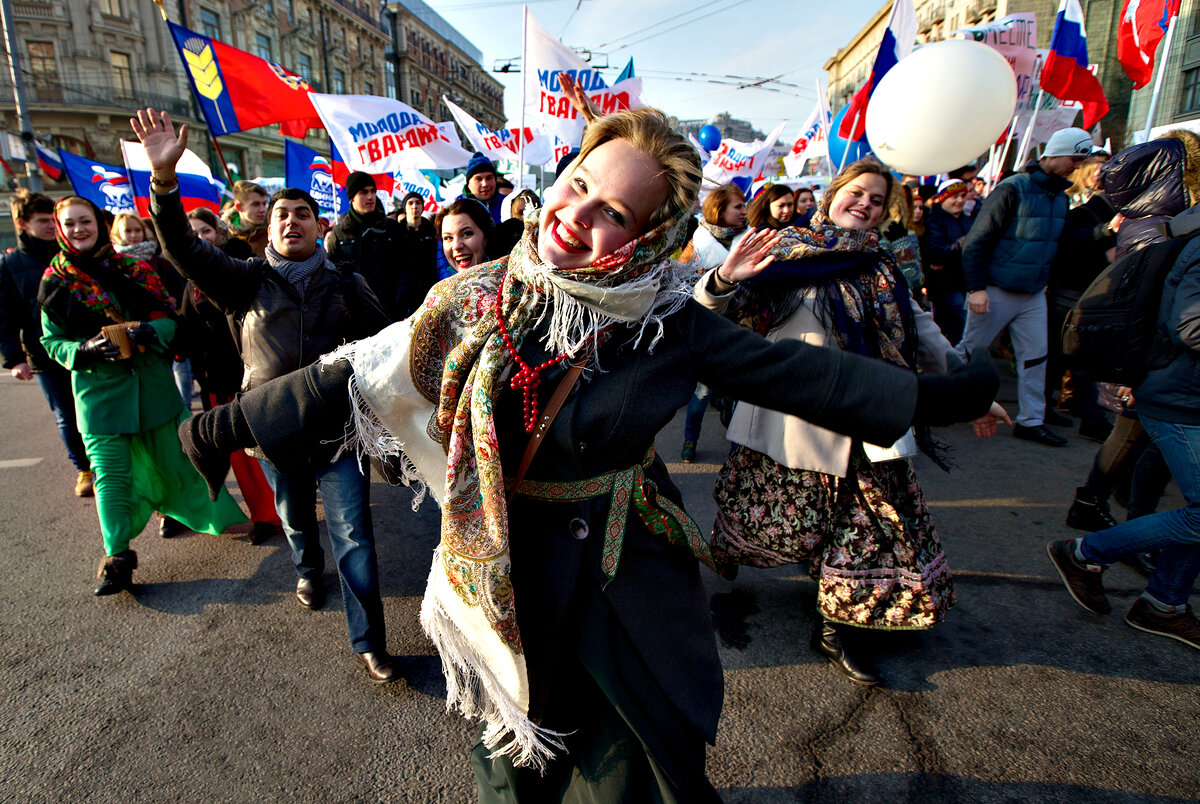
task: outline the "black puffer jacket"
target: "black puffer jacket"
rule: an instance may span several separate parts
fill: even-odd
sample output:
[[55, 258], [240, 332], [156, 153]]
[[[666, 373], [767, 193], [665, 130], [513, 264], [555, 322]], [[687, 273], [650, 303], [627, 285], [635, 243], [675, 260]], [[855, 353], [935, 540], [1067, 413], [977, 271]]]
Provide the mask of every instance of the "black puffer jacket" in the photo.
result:
[[1188, 130], [1171, 131], [1163, 137], [1122, 150], [1102, 167], [1100, 181], [1105, 193], [1118, 212], [1125, 216], [1117, 237], [1117, 257], [1163, 239], [1156, 226], [1200, 201], [1200, 137]]

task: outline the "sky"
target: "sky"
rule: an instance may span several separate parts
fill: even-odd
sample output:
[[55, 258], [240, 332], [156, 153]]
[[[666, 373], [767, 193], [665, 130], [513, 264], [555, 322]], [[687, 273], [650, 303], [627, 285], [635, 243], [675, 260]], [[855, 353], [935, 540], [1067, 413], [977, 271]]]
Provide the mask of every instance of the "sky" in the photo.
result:
[[[868, 22], [886, 0], [839, 0], [835, 3], [802, 0], [792, 3], [764, 0], [530, 0], [527, 7], [542, 27], [568, 45], [606, 55], [609, 69], [600, 71], [611, 84], [630, 57], [634, 59], [636, 74], [643, 78], [643, 101], [681, 119], [706, 119], [725, 111], [766, 133], [785, 120], [789, 121], [780, 141], [793, 141], [816, 101], [816, 78], [825, 87], [824, 63]], [[425, 0], [484, 53], [483, 66], [491, 71], [496, 60], [520, 57], [522, 4], [517, 0]], [[780, 91], [719, 85], [693, 75], [676, 81], [678, 73], [771, 78], [797, 86], [768, 85]], [[519, 112], [520, 79], [518, 73], [491, 73], [504, 84], [506, 113], [515, 120]]]

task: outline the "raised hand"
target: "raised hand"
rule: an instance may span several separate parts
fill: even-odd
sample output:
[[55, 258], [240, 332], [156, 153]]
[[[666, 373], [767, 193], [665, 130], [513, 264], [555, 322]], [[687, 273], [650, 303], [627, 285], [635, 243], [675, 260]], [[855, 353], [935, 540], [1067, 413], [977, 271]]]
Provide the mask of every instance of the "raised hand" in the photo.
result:
[[782, 235], [771, 229], [753, 230], [734, 245], [724, 263], [717, 270], [717, 278], [726, 284], [734, 284], [757, 275], [775, 260], [774, 256], [768, 253], [782, 241]]
[[565, 96], [572, 105], [588, 124], [602, 116], [599, 110], [582, 90], [574, 79], [568, 74], [564, 72], [559, 72], [558, 77]]
[[181, 125], [177, 137], [167, 111], [157, 112], [150, 108], [143, 110], [137, 110], [136, 117], [129, 120], [135, 134], [144, 147], [154, 175], [160, 179], [174, 179], [176, 165], [186, 149], [188, 129], [186, 124]]

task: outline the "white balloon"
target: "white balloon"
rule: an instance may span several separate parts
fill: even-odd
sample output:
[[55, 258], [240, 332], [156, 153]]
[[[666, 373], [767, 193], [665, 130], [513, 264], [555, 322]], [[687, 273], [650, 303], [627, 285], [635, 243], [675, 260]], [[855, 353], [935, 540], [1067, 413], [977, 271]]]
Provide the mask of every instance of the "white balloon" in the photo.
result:
[[980, 157], [1002, 133], [1013, 117], [1018, 92], [1013, 72], [1006, 59], [986, 44], [965, 40], [946, 40], [922, 46], [896, 64], [883, 78], [871, 96], [866, 115], [866, 133], [873, 152], [884, 164], [899, 172], [914, 175], [932, 175], [956, 169]]

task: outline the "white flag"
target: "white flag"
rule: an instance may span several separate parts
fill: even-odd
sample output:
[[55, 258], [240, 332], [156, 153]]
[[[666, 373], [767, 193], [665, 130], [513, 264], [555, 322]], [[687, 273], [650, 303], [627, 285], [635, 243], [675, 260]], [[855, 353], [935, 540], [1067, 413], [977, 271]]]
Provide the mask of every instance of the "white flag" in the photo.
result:
[[494, 161], [502, 159], [520, 159], [522, 140], [524, 141], [524, 161], [528, 164], [542, 164], [548, 161], [552, 154], [552, 146], [549, 138], [543, 135], [536, 135], [531, 127], [525, 127], [523, 134], [519, 127], [491, 130], [443, 95], [443, 101], [451, 113], [455, 121], [475, 150], [483, 153]]
[[410, 193], [416, 193], [424, 198], [424, 207], [423, 214], [431, 217], [438, 212], [441, 206], [441, 197], [436, 187], [421, 170], [407, 169], [394, 173], [393, 196], [397, 203]]
[[591, 68], [576, 53], [546, 32], [526, 10], [526, 51], [522, 67], [525, 72], [526, 95], [524, 100], [526, 119], [532, 119], [546, 131], [556, 135], [573, 149], [580, 145], [585, 122], [566, 98], [558, 78], [558, 73], [565, 72], [571, 76], [605, 115], [621, 109], [641, 107], [641, 78], [629, 78], [609, 88], [599, 72]]
[[765, 165], [779, 136], [786, 125], [786, 121], [778, 126], [765, 140], [756, 140], [750, 143], [745, 143], [729, 139], [723, 139], [716, 151], [712, 152], [710, 161], [704, 166], [703, 173], [705, 179], [715, 184], [728, 184], [734, 177], [758, 177]]
[[808, 160], [828, 155], [827, 133], [831, 123], [831, 119], [822, 98], [819, 97], [813, 109], [801, 130], [800, 134], [783, 161], [789, 175], [799, 175]]
[[456, 135], [448, 135], [441, 126], [403, 102], [384, 97], [357, 95], [335, 95], [311, 93], [309, 97], [349, 170], [375, 174], [391, 173], [408, 168], [423, 169], [453, 169], [466, 165], [472, 155], [460, 146]]

